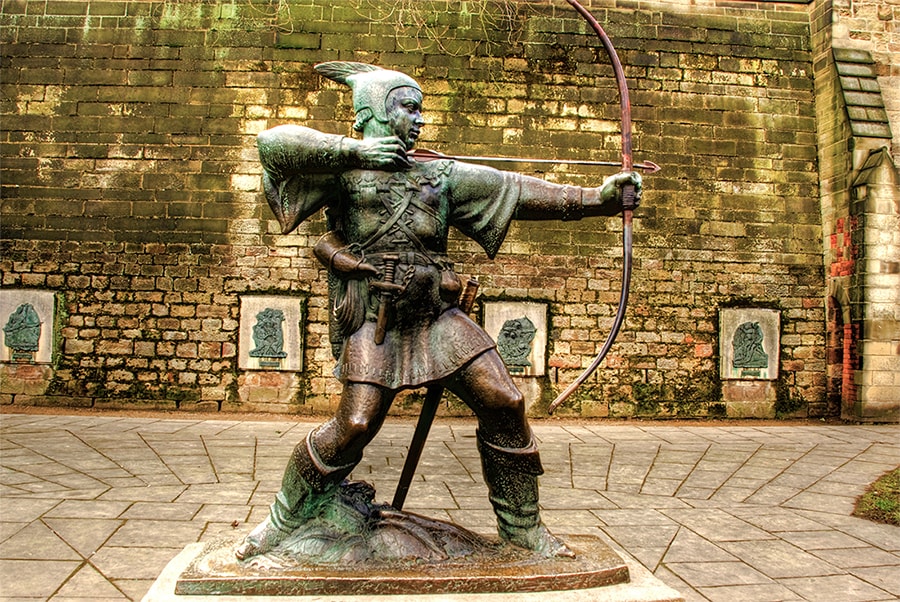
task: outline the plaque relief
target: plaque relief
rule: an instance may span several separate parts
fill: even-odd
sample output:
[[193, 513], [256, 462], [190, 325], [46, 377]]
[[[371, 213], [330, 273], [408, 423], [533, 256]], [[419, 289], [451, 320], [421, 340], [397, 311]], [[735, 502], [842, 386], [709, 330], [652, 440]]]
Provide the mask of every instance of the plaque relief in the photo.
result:
[[778, 376], [780, 340], [780, 312], [776, 310], [757, 308], [729, 308], [720, 310], [720, 361], [721, 378], [728, 380], [776, 380]]
[[239, 348], [239, 365], [242, 370], [258, 370], [300, 371], [303, 367], [303, 339], [302, 335], [305, 319], [303, 301], [297, 298], [273, 296], [241, 296], [241, 305]]

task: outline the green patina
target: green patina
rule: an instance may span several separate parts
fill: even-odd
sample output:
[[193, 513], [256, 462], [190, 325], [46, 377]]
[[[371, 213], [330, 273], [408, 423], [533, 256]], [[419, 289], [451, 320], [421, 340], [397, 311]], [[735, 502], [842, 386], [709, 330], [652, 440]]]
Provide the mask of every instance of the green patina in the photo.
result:
[[785, 377], [783, 373], [781, 378], [776, 384], [776, 399], [774, 407], [776, 418], [791, 418], [799, 411], [803, 410], [807, 407], [807, 402], [793, 392], [784, 380]]
[[704, 373], [698, 375], [686, 376], [683, 380], [660, 383], [649, 383], [638, 381], [632, 385], [630, 394], [617, 393], [609, 397], [609, 416], [614, 417], [678, 418], [723, 417], [726, 410], [721, 398], [721, 382], [715, 373]]

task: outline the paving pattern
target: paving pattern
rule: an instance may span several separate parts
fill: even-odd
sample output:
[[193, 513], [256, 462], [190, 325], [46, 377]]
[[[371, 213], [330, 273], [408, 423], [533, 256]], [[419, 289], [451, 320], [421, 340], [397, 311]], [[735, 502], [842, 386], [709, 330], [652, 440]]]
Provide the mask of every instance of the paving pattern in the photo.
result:
[[[628, 553], [688, 600], [743, 600], [878, 601], [900, 599], [900, 529], [850, 517], [855, 499], [876, 477], [900, 465], [900, 429], [896, 425], [730, 426], [707, 424], [672, 426], [661, 423], [535, 423], [546, 473], [540, 480], [545, 522], [558, 534], [595, 534]], [[127, 417], [119, 415], [42, 415], [0, 414], [0, 597], [4, 600], [140, 600], [167, 563], [188, 543], [243, 535], [264, 518], [291, 450], [315, 424], [311, 422]], [[472, 420], [438, 420], [427, 445], [405, 508], [439, 518], [447, 518], [489, 535], [496, 529], [480, 473]], [[391, 499], [414, 425], [409, 421], [389, 420], [352, 476], [375, 484], [379, 500]]]

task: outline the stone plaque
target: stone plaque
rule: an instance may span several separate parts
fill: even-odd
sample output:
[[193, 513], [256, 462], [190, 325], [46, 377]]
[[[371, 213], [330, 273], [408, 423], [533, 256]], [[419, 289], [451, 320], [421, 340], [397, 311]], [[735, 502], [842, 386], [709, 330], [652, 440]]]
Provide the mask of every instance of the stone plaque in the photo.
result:
[[303, 369], [303, 325], [305, 318], [303, 301], [299, 298], [275, 296], [242, 296], [240, 308], [239, 355], [239, 368], [246, 370], [264, 370], [299, 371]]
[[778, 310], [755, 308], [729, 308], [720, 310], [720, 366], [721, 378], [727, 380], [776, 380], [778, 376], [780, 353], [780, 314]]
[[52, 347], [55, 312], [55, 294], [51, 291], [45, 291], [30, 289], [20, 290], [0, 290], [0, 350], [0, 361], [11, 363], [26, 363], [49, 364], [52, 360]]
[[547, 331], [547, 305], [542, 303], [497, 301], [499, 302], [484, 302], [484, 329], [497, 343], [498, 350], [512, 376], [543, 376], [546, 370]]

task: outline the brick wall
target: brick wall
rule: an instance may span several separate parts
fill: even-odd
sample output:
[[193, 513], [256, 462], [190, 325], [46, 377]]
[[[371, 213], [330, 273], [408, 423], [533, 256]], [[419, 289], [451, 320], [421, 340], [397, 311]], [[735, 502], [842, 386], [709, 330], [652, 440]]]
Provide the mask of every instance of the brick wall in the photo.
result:
[[[352, 118], [347, 90], [315, 76], [311, 64], [327, 60], [361, 60], [407, 71], [424, 85], [428, 123], [421, 145], [454, 153], [616, 159], [618, 138], [616, 94], [606, 59], [578, 16], [559, 2], [472, 3], [468, 13], [415, 2], [399, 2], [400, 14], [370, 2], [186, 2], [2, 0], [2, 256], [0, 266], [3, 287], [57, 290], [63, 316], [53, 377], [42, 394], [2, 391], [2, 403], [73, 403], [89, 405], [326, 411], [338, 397], [327, 338], [324, 274], [309, 248], [324, 227], [320, 217], [281, 237], [261, 197], [254, 138], [261, 129], [289, 121], [348, 135]], [[647, 178], [647, 194], [636, 218], [634, 279], [628, 319], [605, 369], [573, 399], [572, 411], [587, 415], [703, 415], [723, 412], [717, 376], [719, 307], [750, 305], [782, 309], [783, 329], [779, 401], [784, 409], [819, 412], [825, 407], [824, 294], [809, 7], [804, 2], [594, 2], [588, 3], [614, 41], [628, 74], [635, 125], [635, 156], [662, 164], [665, 171]], [[488, 261], [472, 242], [454, 236], [451, 251], [460, 273], [480, 276], [484, 298], [543, 300], [550, 305], [550, 375], [539, 383], [550, 398], [587, 365], [608, 332], [618, 298], [621, 225], [614, 220], [515, 225], [495, 262]], [[236, 367], [239, 294], [294, 294], [308, 299], [306, 371], [264, 383]], [[595, 185], [608, 173], [559, 167], [541, 174], [552, 180]], [[256, 404], [247, 389], [267, 386], [278, 391], [277, 398]]]

